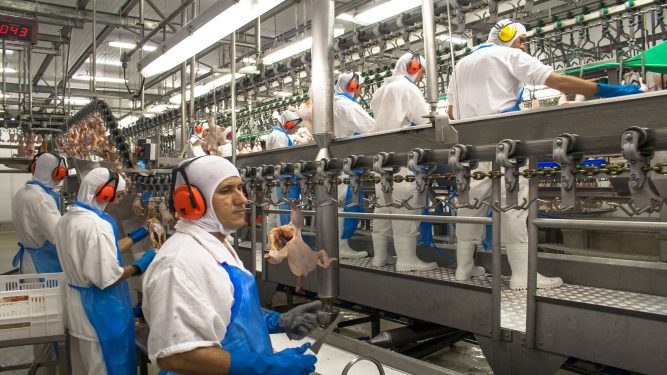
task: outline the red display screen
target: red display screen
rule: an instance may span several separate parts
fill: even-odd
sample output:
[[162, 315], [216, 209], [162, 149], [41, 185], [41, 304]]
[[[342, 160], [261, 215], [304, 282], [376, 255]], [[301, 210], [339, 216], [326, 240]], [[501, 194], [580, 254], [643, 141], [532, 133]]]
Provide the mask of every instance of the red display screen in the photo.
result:
[[0, 39], [19, 40], [29, 42], [34, 44], [37, 43], [37, 23], [33, 20], [4, 16], [0, 16]]

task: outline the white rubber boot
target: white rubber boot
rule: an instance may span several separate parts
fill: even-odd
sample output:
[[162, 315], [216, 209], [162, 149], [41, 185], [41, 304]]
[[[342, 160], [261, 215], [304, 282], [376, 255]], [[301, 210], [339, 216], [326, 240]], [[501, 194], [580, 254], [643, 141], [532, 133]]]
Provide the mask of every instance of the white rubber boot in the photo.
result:
[[458, 241], [456, 247], [457, 268], [455, 274], [456, 281], [467, 281], [471, 279], [471, 277], [478, 277], [484, 275], [486, 272], [484, 268], [479, 266], [475, 266], [474, 261], [474, 257], [476, 246], [475, 242], [467, 241]]
[[339, 239], [339, 258], [356, 259], [368, 257], [368, 253], [365, 251], [357, 251], [353, 249], [349, 246], [349, 240]]
[[[506, 250], [507, 256], [512, 272], [510, 283], [510, 288], [522, 290], [527, 289], [528, 253], [528, 243], [520, 243], [518, 244], [510, 244], [506, 245]], [[537, 289], [550, 289], [560, 287], [563, 283], [562, 279], [558, 277], [546, 277], [538, 273], [537, 276]]]
[[398, 236], [394, 238], [394, 244], [397, 256], [396, 270], [400, 272], [419, 271], [426, 271], [436, 269], [438, 266], [436, 262], [424, 262], [418, 258], [416, 253], [417, 237], [406, 237]]
[[372, 235], [374, 255], [372, 263], [373, 267], [381, 267], [386, 265], [395, 263], [395, 258], [390, 256], [388, 250], [390, 237], [381, 234], [377, 234], [373, 233]]

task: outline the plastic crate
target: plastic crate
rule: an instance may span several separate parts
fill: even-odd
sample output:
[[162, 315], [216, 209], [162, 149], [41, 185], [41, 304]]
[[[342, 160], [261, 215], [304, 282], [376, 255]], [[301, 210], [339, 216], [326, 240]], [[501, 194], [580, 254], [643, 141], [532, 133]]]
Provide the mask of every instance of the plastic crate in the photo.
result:
[[0, 276], [0, 341], [25, 338], [59, 335], [64, 333], [64, 289], [66, 281], [64, 273], [50, 273], [46, 274], [32, 274]]

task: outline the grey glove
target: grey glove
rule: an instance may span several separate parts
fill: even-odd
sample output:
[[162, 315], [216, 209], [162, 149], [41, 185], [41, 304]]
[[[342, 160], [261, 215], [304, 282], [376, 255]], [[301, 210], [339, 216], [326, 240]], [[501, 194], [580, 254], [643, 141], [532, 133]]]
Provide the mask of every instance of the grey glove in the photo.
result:
[[296, 307], [289, 311], [280, 315], [278, 322], [278, 327], [282, 330], [284, 330], [288, 337], [293, 340], [298, 340], [302, 339], [316, 327], [319, 325], [327, 322], [327, 314], [321, 311], [322, 304], [321, 301], [314, 301]]

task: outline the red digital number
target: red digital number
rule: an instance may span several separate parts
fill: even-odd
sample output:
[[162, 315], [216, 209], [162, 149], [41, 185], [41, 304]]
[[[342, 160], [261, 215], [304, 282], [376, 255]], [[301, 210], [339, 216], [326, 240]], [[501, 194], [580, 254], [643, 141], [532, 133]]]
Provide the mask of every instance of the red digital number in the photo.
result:
[[10, 26], [10, 30], [12, 34], [17, 35], [19, 30], [19, 27], [17, 26]]
[[26, 37], [29, 31], [29, 28], [27, 27], [21, 27], [20, 32], [20, 37]]
[[3, 25], [0, 25], [0, 34], [7, 34], [9, 29], [9, 26], [5, 24], [1, 24]]

